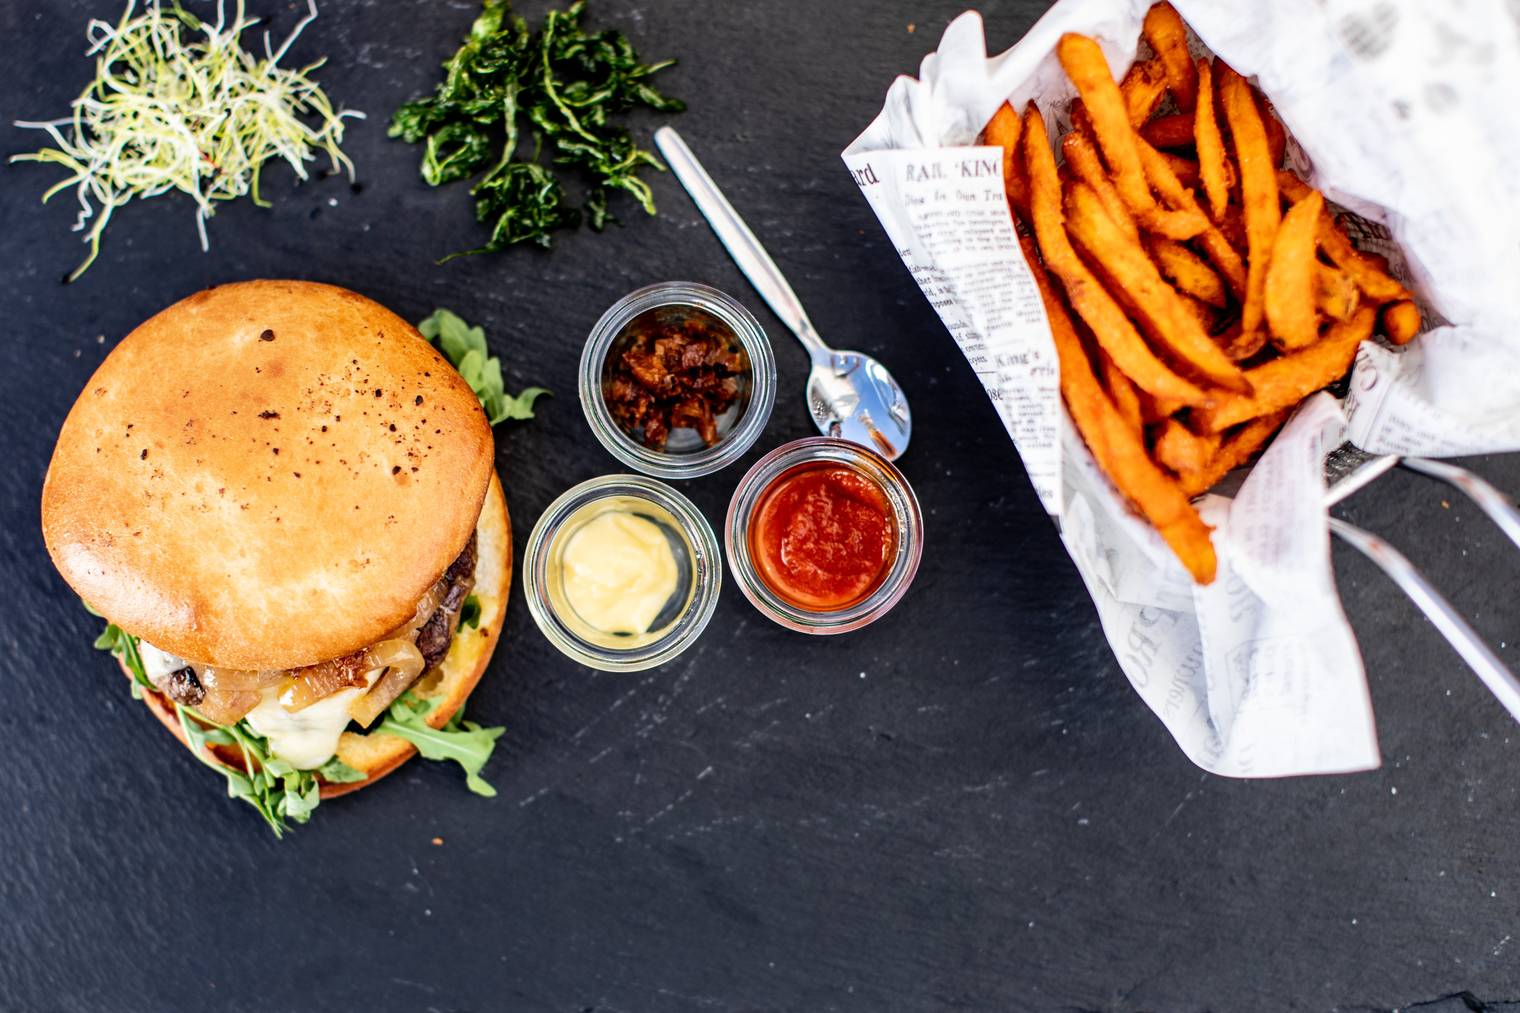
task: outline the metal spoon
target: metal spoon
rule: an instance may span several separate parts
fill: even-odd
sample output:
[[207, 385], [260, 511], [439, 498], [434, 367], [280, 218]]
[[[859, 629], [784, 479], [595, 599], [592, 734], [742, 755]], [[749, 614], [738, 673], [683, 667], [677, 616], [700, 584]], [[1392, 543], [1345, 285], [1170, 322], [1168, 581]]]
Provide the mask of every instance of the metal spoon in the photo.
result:
[[862, 352], [834, 350], [822, 342], [797, 297], [767, 253], [674, 129], [662, 126], [653, 138], [675, 174], [744, 274], [774, 312], [806, 348], [813, 362], [807, 388], [808, 409], [821, 433], [870, 447], [891, 461], [905, 452], [911, 433], [911, 413], [901, 387], [881, 363]]

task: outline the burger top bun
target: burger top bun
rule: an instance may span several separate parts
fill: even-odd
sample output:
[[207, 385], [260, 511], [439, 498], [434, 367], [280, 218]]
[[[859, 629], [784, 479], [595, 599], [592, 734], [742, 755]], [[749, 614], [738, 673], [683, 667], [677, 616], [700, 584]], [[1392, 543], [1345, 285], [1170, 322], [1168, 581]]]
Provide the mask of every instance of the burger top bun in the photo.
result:
[[[501, 483], [493, 479], [477, 528], [478, 548], [474, 593], [480, 609], [476, 625], [458, 630], [443, 661], [411, 688], [412, 694], [434, 705], [424, 719], [432, 728], [442, 728], [465, 703], [488, 667], [493, 652], [502, 639], [512, 568], [511, 528]], [[320, 795], [325, 800], [365, 788], [401, 766], [418, 751], [408, 740], [378, 730], [378, 723], [368, 731], [353, 729], [342, 732], [336, 758], [365, 777], [358, 781], [321, 784]], [[158, 692], [143, 692], [142, 699], [152, 714], [186, 747], [192, 749], [173, 702]], [[207, 746], [220, 762], [235, 770], [246, 770], [247, 760], [236, 747], [212, 745]], [[129, 679], [132, 675], [123, 661], [120, 666]]]
[[320, 283], [260, 280], [217, 287], [190, 296], [140, 325], [112, 351], [91, 379], [64, 422], [43, 488], [42, 517], [46, 545], [61, 574], [86, 602], [117, 625], [164, 650], [207, 665], [241, 669], [286, 669], [324, 661], [365, 647], [410, 618], [419, 598], [463, 549], [475, 527], [494, 467], [490, 426], [470, 386], [410, 324], [362, 295]]

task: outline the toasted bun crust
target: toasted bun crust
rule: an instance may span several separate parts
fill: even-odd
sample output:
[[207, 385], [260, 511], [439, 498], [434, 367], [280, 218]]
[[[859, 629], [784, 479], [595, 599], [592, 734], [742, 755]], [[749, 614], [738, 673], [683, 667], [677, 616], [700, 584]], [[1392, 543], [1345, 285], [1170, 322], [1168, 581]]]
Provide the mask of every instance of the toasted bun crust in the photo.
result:
[[293, 668], [337, 657], [373, 643], [410, 616], [417, 600], [463, 549], [476, 522], [494, 467], [491, 429], [469, 385], [411, 325], [375, 302], [341, 288], [304, 282], [254, 281], [204, 290], [166, 309], [131, 332], [102, 363], [64, 422], [42, 492], [43, 538], [57, 568], [82, 598], [125, 630], [183, 658], [238, 669]]
[[[477, 629], [460, 629], [438, 671], [413, 688], [413, 692], [438, 703], [425, 720], [433, 727], [442, 727], [464, 703], [484, 673], [502, 635], [512, 570], [512, 549], [508, 514], [501, 484], [493, 475], [487, 499], [479, 519], [475, 594], [482, 609]], [[417, 752], [413, 744], [390, 734], [347, 731], [341, 736], [337, 757], [347, 765], [368, 775], [364, 781], [321, 785], [321, 798], [328, 799], [359, 790], [396, 769]], [[142, 696], [150, 711], [183, 745], [189, 745], [171, 704], [162, 694], [150, 692]], [[227, 763], [241, 763], [232, 750], [220, 757]]]

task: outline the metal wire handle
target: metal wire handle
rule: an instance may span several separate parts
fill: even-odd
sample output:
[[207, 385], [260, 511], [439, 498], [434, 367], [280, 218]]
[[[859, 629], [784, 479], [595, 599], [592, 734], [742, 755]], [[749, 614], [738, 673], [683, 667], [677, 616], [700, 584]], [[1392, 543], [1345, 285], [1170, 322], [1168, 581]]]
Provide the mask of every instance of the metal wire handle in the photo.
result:
[[1471, 471], [1440, 461], [1415, 457], [1407, 457], [1400, 460], [1402, 466], [1452, 485], [1467, 496], [1487, 514], [1516, 545], [1520, 547], [1520, 512], [1510, 500], [1494, 486]]
[[1406, 557], [1383, 539], [1332, 516], [1329, 521], [1331, 531], [1364, 554], [1392, 578], [1461, 656], [1515, 719], [1520, 722], [1520, 679], [1515, 676], [1469, 625]]
[[[1385, 540], [1333, 516], [1329, 520], [1330, 531], [1360, 551], [1394, 581], [1460, 655], [1515, 719], [1520, 722], [1520, 680], [1495, 654], [1466, 621], [1405, 556]], [[1447, 463], [1423, 458], [1364, 457], [1359, 467], [1339, 476], [1329, 491], [1327, 504], [1334, 504], [1388, 471], [1395, 463], [1453, 486], [1473, 500], [1516, 545], [1520, 547], [1520, 512], [1502, 492], [1472, 472]]]

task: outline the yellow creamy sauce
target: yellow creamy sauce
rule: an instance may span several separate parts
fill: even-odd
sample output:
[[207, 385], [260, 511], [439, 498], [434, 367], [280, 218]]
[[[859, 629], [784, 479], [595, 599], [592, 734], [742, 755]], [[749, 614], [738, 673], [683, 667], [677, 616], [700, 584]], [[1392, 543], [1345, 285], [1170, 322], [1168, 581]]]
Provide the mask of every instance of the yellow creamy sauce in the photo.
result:
[[604, 634], [637, 636], [646, 633], [679, 587], [678, 565], [666, 536], [656, 524], [646, 518], [618, 510], [610, 510], [593, 517], [572, 534], [559, 557], [564, 598], [577, 615], [592, 628]]

